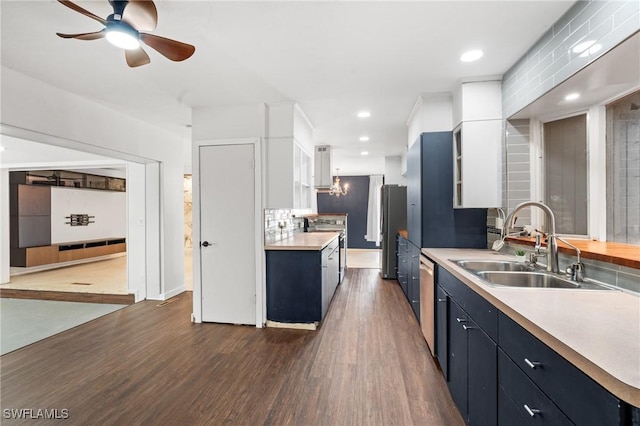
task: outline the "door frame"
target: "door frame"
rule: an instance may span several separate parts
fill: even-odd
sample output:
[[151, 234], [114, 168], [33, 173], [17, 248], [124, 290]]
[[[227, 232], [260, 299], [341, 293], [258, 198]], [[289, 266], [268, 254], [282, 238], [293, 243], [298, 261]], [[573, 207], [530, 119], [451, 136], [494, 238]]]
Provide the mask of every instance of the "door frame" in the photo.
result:
[[[161, 246], [150, 244], [161, 239], [160, 219], [161, 211], [159, 204], [150, 209], [149, 200], [160, 200], [160, 175], [152, 172], [160, 167], [159, 161], [102, 147], [89, 145], [78, 141], [8, 125], [0, 123], [0, 135], [21, 139], [47, 145], [100, 155], [114, 159], [115, 163], [126, 168], [127, 185], [134, 191], [127, 191], [127, 204], [126, 208], [127, 224], [127, 292], [133, 294], [135, 303], [147, 299], [161, 299], [161, 278], [162, 262], [160, 255]], [[8, 246], [9, 238], [9, 205], [8, 201], [9, 173], [13, 169], [8, 167], [0, 172], [0, 218], [0, 283], [8, 282], [10, 275], [10, 263]], [[157, 289], [150, 284], [157, 282]], [[65, 168], [64, 164], [55, 166]], [[137, 261], [130, 261], [134, 256]], [[42, 165], [37, 168], [48, 167]], [[75, 166], [71, 164], [67, 167]]]
[[193, 305], [192, 322], [202, 323], [202, 293], [200, 235], [201, 230], [200, 221], [201, 216], [200, 189], [200, 148], [208, 146], [231, 145], [254, 145], [254, 224], [256, 232], [254, 237], [255, 269], [255, 288], [256, 300], [255, 304], [256, 328], [262, 328], [266, 321], [266, 305], [265, 294], [266, 288], [264, 267], [265, 263], [264, 258], [263, 205], [263, 168], [262, 164], [263, 152], [263, 145], [260, 138], [236, 138], [232, 139], [211, 139], [192, 141], [192, 189], [193, 199], [192, 203], [193, 227]]

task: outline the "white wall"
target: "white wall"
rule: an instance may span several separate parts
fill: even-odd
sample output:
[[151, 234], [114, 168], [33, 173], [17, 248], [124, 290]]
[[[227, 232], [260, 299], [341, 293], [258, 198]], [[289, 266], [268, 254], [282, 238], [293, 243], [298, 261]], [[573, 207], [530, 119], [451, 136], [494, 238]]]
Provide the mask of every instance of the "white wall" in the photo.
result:
[[159, 229], [162, 255], [160, 259], [147, 259], [156, 263], [161, 268], [160, 299], [184, 290], [184, 255], [182, 247], [183, 233], [183, 191], [182, 186], [184, 167], [182, 151], [183, 136], [171, 133], [91, 101], [3, 67], [1, 85], [2, 93], [1, 102], [3, 133], [9, 129], [25, 129], [38, 136], [36, 142], [48, 143], [135, 162], [162, 162], [162, 171], [160, 179], [161, 221]]
[[[51, 187], [51, 243], [56, 244], [81, 241], [114, 238], [126, 238], [126, 192], [56, 187]], [[96, 223], [90, 223], [86, 226], [72, 226], [67, 223], [69, 214], [87, 214], [94, 217], [89, 220]]]
[[[265, 181], [266, 171], [264, 171], [265, 157], [265, 149], [264, 144], [267, 128], [267, 108], [265, 104], [252, 104], [218, 107], [196, 108], [192, 110], [193, 190], [193, 236], [194, 246], [198, 246], [200, 237], [200, 217], [199, 213], [200, 205], [199, 164], [199, 146], [204, 145], [226, 144], [236, 142], [251, 143], [256, 142], [256, 174], [259, 178], [256, 184], [257, 195], [256, 206], [256, 228], [261, 231], [256, 233], [255, 247], [256, 267], [256, 327], [262, 327], [266, 320], [265, 273], [264, 265], [263, 220], [262, 212], [264, 207], [265, 193], [265, 185], [259, 184]], [[202, 322], [202, 284], [198, 273], [201, 262], [198, 250], [194, 248], [193, 261], [194, 276], [193, 281], [193, 319], [197, 322]], [[238, 259], [237, 264], [229, 265], [230, 268], [242, 267], [244, 259]]]
[[486, 77], [486, 79], [480, 78], [462, 82], [456, 88], [453, 93], [453, 122], [455, 128], [463, 121], [488, 120], [502, 120], [502, 83], [500, 79], [495, 77]]
[[417, 139], [421, 133], [426, 132], [449, 131], [453, 130], [453, 119], [452, 112], [453, 104], [452, 95], [449, 93], [435, 93], [433, 94], [423, 94], [419, 96], [411, 112], [407, 121], [408, 131], [408, 137], [407, 146], [409, 149]]
[[9, 173], [7, 169], [0, 168], [0, 283], [4, 283], [9, 282], [10, 276], [10, 220], [9, 197]]
[[[128, 265], [145, 265], [146, 245], [145, 225], [146, 219], [145, 192], [146, 185], [145, 166], [146, 165], [130, 162], [126, 166], [127, 189], [126, 196], [127, 200], [126, 205], [127, 235], [127, 261]], [[147, 296], [147, 289], [145, 284], [147, 277], [146, 268], [128, 268], [127, 281], [129, 292], [135, 294], [135, 301], [144, 300]], [[153, 277], [157, 280], [159, 277]]]
[[265, 137], [265, 104], [252, 104], [248, 105], [237, 105], [221, 107], [194, 108], [192, 112], [192, 141], [212, 139], [211, 135], [215, 135], [214, 139], [233, 139], [238, 138]]
[[385, 158], [385, 172], [384, 172], [386, 184], [391, 184], [406, 185], [407, 181], [406, 177], [402, 176], [402, 157], [398, 156], [389, 156]]
[[352, 156], [343, 156], [339, 157], [334, 157], [333, 164], [334, 174], [336, 167], [340, 169], [339, 173], [343, 176], [349, 175], [354, 176], [359, 176], [379, 174], [380, 175], [385, 174], [385, 157]]

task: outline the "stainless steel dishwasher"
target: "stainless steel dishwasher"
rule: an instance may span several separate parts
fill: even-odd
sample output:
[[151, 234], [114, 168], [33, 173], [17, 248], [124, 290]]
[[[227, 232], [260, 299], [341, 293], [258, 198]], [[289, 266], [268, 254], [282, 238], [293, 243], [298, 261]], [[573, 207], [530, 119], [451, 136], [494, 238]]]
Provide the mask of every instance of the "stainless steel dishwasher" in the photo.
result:
[[435, 285], [434, 264], [424, 255], [420, 255], [420, 323], [422, 332], [426, 340], [432, 355], [435, 356], [435, 305]]

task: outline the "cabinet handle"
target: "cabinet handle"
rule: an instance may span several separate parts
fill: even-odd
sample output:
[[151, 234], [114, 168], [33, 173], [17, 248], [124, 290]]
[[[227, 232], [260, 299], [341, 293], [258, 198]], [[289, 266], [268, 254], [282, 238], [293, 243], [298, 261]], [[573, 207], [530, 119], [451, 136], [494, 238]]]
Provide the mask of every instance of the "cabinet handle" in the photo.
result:
[[534, 369], [539, 366], [541, 366], [541, 363], [539, 362], [533, 362], [525, 358], [524, 361], [530, 368]]
[[462, 323], [466, 322], [466, 319], [464, 318], [458, 318], [457, 316], [456, 320], [458, 323]]
[[446, 302], [447, 301], [446, 297], [445, 299], [437, 299], [438, 302]]
[[328, 265], [323, 265], [322, 268], [328, 268]]
[[474, 329], [474, 327], [468, 326], [464, 324], [463, 323], [462, 327], [465, 331], [470, 329]]
[[412, 255], [412, 258], [416, 258], [419, 256], [417, 255]]
[[524, 404], [524, 407], [527, 412], [531, 417], [535, 417], [536, 415], [541, 413], [541, 411], [537, 409], [531, 408], [526, 404]]

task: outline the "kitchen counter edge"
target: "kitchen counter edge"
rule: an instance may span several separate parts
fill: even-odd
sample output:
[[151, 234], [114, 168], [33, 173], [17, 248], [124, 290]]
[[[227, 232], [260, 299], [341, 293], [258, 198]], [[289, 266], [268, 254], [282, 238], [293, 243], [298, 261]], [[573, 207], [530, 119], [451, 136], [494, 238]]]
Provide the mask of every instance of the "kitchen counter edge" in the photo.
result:
[[318, 251], [323, 249], [335, 239], [339, 237], [340, 233], [338, 232], [299, 232], [286, 239], [267, 244], [265, 244], [264, 250], [303, 250]]
[[[640, 336], [635, 336], [635, 339], [620, 339], [626, 340], [628, 351], [624, 347], [610, 348], [614, 356], [606, 361], [594, 361], [588, 350], [579, 351], [573, 348], [559, 336], [561, 330], [548, 325], [554, 323], [553, 318], [535, 318], [535, 308], [531, 308], [529, 314], [521, 313], [522, 309], [515, 307], [518, 295], [523, 299], [532, 295], [531, 290], [537, 292], [537, 296], [547, 294], [549, 300], [566, 299], [570, 298], [570, 291], [582, 295], [574, 299], [596, 298], [598, 293], [617, 298], [615, 303], [624, 303], [640, 305], [640, 297], [619, 291], [603, 293], [602, 292], [588, 293], [593, 290], [532, 289], [502, 288], [488, 285], [475, 275], [454, 264], [450, 259], [515, 260], [513, 256], [498, 253], [488, 250], [464, 249], [435, 249], [423, 248], [422, 253], [437, 263], [532, 334], [618, 398], [640, 408], [640, 377], [629, 373], [629, 377], [624, 376], [626, 368], [616, 364], [623, 363], [628, 366], [628, 362], [640, 359]], [[590, 345], [586, 336], [580, 344], [587, 347]], [[620, 324], [619, 331], [627, 328], [629, 324]], [[561, 324], [562, 320], [558, 319], [555, 324]], [[546, 321], [546, 327], [539, 324]], [[595, 346], [599, 342], [590, 342]], [[625, 355], [631, 353], [631, 357]]]

